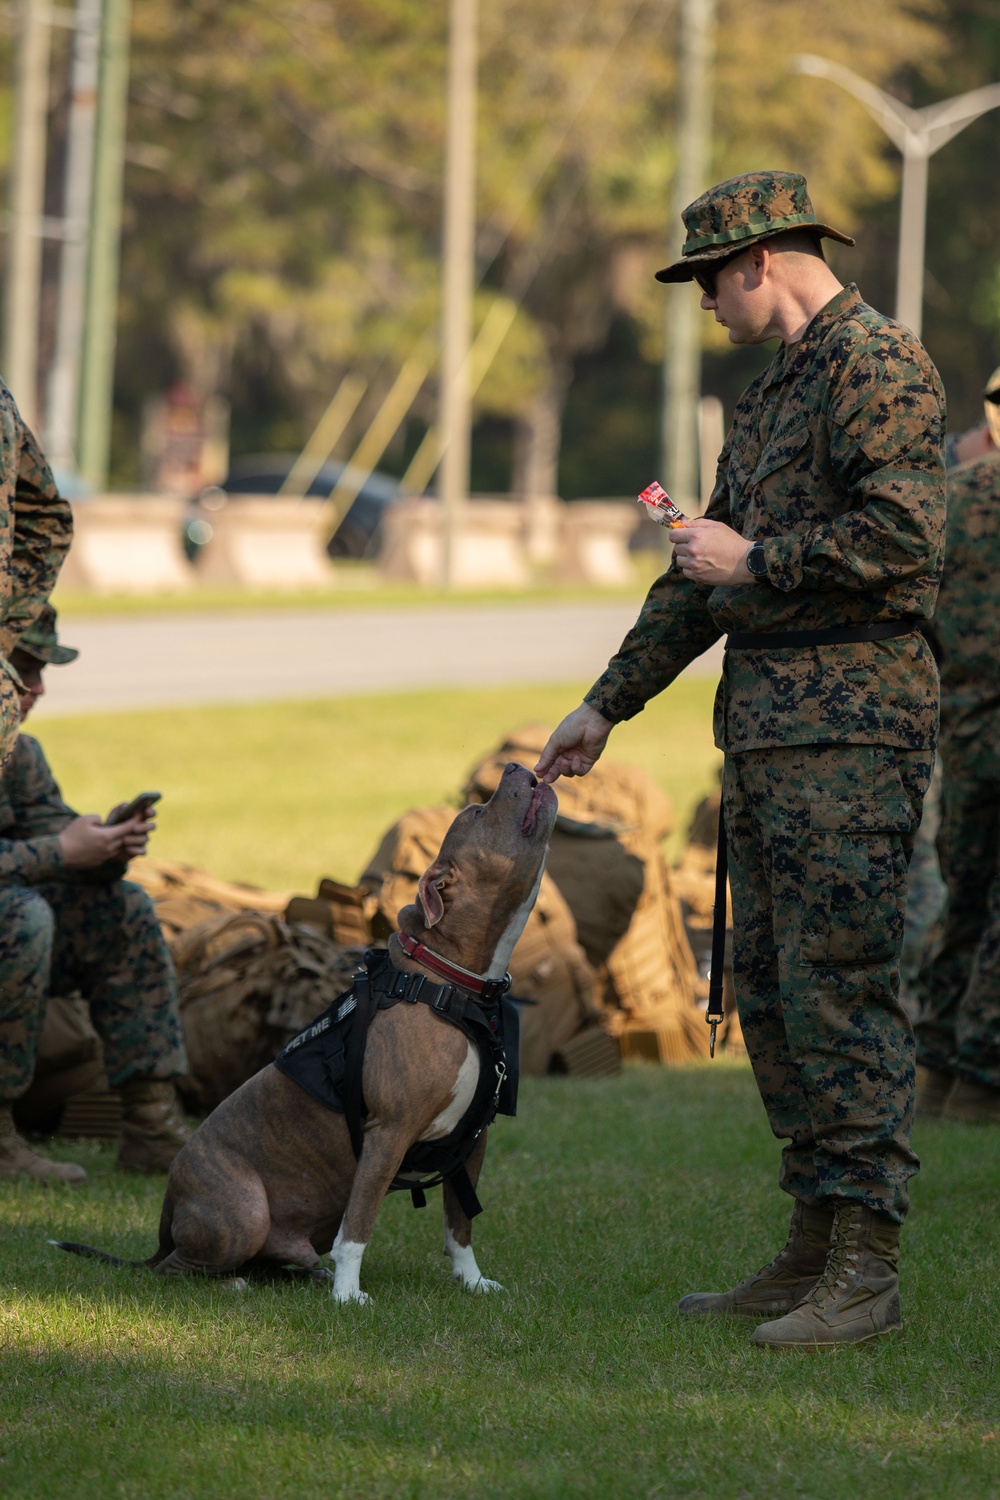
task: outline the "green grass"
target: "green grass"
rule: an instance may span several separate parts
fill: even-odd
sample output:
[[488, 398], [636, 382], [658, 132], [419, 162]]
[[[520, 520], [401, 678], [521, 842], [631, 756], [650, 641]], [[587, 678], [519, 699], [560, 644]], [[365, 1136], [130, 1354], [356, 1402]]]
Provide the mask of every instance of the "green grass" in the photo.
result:
[[635, 599], [637, 608], [647, 587], [665, 568], [665, 558], [661, 553], [651, 552], [634, 555], [634, 584], [620, 588], [600, 588], [590, 584], [560, 584], [542, 580], [525, 589], [455, 590], [383, 582], [372, 565], [348, 562], [337, 563], [334, 579], [328, 587], [289, 590], [215, 587], [195, 588], [185, 593], [103, 594], [57, 587], [53, 600], [68, 631], [74, 617], [108, 615], [240, 610], [384, 607], [481, 603], [591, 602], [595, 599]]
[[437, 1195], [423, 1214], [397, 1196], [384, 1206], [361, 1274], [374, 1306], [338, 1309], [323, 1288], [297, 1283], [233, 1293], [209, 1282], [162, 1282], [146, 1271], [115, 1269], [64, 1256], [44, 1244], [47, 1236], [83, 1239], [138, 1257], [153, 1248], [162, 1183], [117, 1175], [108, 1147], [58, 1144], [92, 1173], [82, 1191], [0, 1183], [0, 1491], [7, 1500], [178, 1500], [497, 1497], [696, 1497], [700, 1500], [979, 1499], [1000, 1494], [1000, 1294], [994, 1229], [1000, 1170], [993, 1134], [955, 1125], [925, 1125], [916, 1140], [925, 1162], [903, 1244], [903, 1337], [819, 1357], [752, 1350], [747, 1323], [680, 1320], [674, 1302], [686, 1290], [723, 1285], [767, 1259], [783, 1236], [789, 1205], [774, 1185], [776, 1154], [747, 1068], [724, 1064], [684, 1070], [631, 1069], [621, 1080], [527, 1080], [518, 1118], [494, 1129], [482, 1185], [486, 1210], [475, 1231], [481, 1267], [508, 1289], [496, 1298], [472, 1298], [451, 1285], [441, 1253]]
[[[35, 727], [69, 803], [82, 812], [105, 812], [120, 800], [148, 788], [162, 791], [159, 825], [151, 853], [201, 866], [220, 876], [282, 889], [312, 890], [321, 875], [355, 881], [386, 828], [410, 807], [455, 799], [471, 767], [497, 744], [502, 733], [526, 721], [554, 723], [578, 702], [588, 683], [568, 686], [449, 691], [240, 707], [211, 707], [43, 720]], [[678, 829], [682, 831], [698, 798], [711, 784], [718, 758], [711, 737], [712, 681], [695, 678], [677, 683], [634, 720], [615, 731], [607, 755], [641, 764], [673, 795]]]

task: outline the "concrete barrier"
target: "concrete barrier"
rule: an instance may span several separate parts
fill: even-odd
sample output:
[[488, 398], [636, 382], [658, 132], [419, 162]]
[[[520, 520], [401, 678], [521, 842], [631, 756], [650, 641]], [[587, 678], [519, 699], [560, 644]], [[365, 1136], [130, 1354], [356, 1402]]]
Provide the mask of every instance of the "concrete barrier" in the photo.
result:
[[134, 593], [179, 592], [192, 588], [193, 575], [182, 548], [182, 532], [185, 503], [182, 498], [162, 495], [125, 494], [95, 497], [73, 502], [74, 540], [59, 580], [62, 589], [77, 589], [101, 593]]
[[553, 575], [558, 581], [583, 582], [605, 587], [627, 587], [635, 580], [628, 544], [641, 519], [639, 508], [633, 501], [615, 500], [581, 500], [564, 504], [562, 511], [560, 534]]
[[325, 549], [318, 522], [324, 503], [321, 499], [227, 495], [218, 508], [199, 507], [192, 513], [210, 529], [197, 557], [194, 575], [201, 586], [265, 588], [330, 588], [336, 574]]
[[[459, 588], [524, 588], [531, 580], [525, 545], [523, 506], [512, 500], [475, 499], [464, 504], [454, 538], [452, 564], [452, 584]], [[404, 499], [388, 511], [383, 522], [384, 543], [379, 562], [379, 574], [388, 581], [413, 582], [430, 587], [441, 583], [443, 562], [442, 508], [438, 502], [423, 498]]]

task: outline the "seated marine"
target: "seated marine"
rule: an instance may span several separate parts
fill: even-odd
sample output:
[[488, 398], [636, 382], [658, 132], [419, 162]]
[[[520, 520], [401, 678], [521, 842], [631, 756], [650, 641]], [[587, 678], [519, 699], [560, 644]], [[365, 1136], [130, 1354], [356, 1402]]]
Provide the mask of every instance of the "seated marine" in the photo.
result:
[[[39, 742], [22, 732], [0, 779], [0, 1176], [78, 1183], [87, 1179], [82, 1166], [48, 1159], [17, 1132], [11, 1107], [33, 1082], [37, 1043], [50, 996], [81, 992], [102, 1042], [108, 1080], [122, 1098], [123, 1122], [118, 1161], [123, 1168], [149, 1173], [165, 1171], [188, 1136], [173, 1080], [187, 1071], [173, 966], [150, 899], [139, 886], [124, 879], [129, 859], [144, 852], [155, 821], [148, 807], [116, 824], [94, 815], [79, 816], [64, 803]], [[37, 621], [21, 638], [10, 659], [26, 690], [20, 701], [21, 724], [44, 692], [44, 667], [72, 662], [79, 652], [59, 644], [55, 610], [48, 604]]]

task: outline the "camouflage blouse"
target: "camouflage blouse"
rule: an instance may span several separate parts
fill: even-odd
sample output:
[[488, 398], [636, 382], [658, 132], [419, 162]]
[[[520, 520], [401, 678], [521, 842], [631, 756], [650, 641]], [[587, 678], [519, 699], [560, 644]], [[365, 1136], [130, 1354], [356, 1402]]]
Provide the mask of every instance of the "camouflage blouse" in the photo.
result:
[[72, 514], [68, 503], [59, 495], [51, 472], [34, 436], [23, 421], [7, 388], [0, 380], [0, 766], [12, 748], [18, 725], [17, 683], [7, 660], [19, 636], [32, 624], [52, 590], [72, 537]]
[[35, 438], [21, 418], [7, 388], [0, 382], [0, 613], [0, 654], [8, 656], [20, 634], [30, 626], [54, 587], [62, 561], [69, 549], [72, 533], [72, 514], [68, 503], [59, 496], [51, 471]]
[[[722, 454], [707, 516], [764, 543], [768, 580], [745, 585], [712, 587], [686, 580], [674, 565], [652, 585], [636, 624], [586, 700], [612, 722], [630, 718], [724, 633], [736, 630], [778, 632], [932, 617], [939, 583], [945, 524], [944, 395], [938, 373], [914, 335], [864, 304], [855, 286], [848, 286], [819, 311], [798, 343], [781, 346], [770, 365], [741, 396]], [[934, 744], [938, 727], [938, 677], [931, 651], [916, 630], [898, 638], [857, 644], [728, 652], [716, 704], [715, 742], [729, 752], [803, 743], [879, 743], [919, 749]]]
[[78, 815], [64, 803], [41, 746], [32, 736], [20, 734], [11, 757], [0, 776], [0, 886], [11, 884], [32, 885], [61, 877], [66, 873], [58, 835]]

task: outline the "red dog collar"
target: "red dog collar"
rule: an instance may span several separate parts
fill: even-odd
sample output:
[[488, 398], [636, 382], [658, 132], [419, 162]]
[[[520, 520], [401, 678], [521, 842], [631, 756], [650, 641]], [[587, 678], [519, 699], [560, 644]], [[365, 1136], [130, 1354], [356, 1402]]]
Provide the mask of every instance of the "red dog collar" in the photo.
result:
[[510, 988], [511, 978], [509, 973], [501, 980], [491, 980], [451, 962], [427, 947], [420, 941], [398, 930], [395, 936], [406, 955], [448, 981], [481, 996], [490, 992], [503, 993]]

